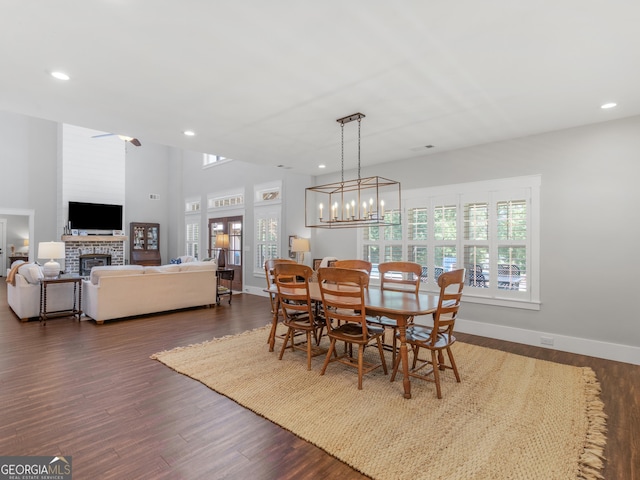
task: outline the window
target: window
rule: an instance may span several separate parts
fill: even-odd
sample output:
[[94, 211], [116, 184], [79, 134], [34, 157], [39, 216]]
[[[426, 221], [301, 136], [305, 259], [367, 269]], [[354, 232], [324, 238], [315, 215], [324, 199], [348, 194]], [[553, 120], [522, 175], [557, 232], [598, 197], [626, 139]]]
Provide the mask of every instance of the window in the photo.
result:
[[264, 264], [267, 259], [276, 258], [280, 258], [280, 246], [282, 238], [281, 227], [281, 194], [282, 188], [280, 181], [266, 184], [254, 185], [254, 208], [256, 244], [256, 251], [254, 261], [254, 274], [258, 276], [264, 276]]
[[185, 200], [185, 242], [184, 255], [192, 256], [198, 259], [199, 249], [199, 227], [201, 202], [199, 198], [189, 198]]
[[466, 301], [535, 309], [539, 308], [539, 281], [537, 274], [539, 270], [539, 204], [540, 176], [533, 176], [415, 190], [402, 192], [406, 221], [400, 227], [369, 227], [364, 229], [360, 239], [362, 258], [373, 263], [372, 277], [377, 279], [377, 263], [400, 260], [412, 261], [422, 265], [422, 288], [433, 291], [437, 290], [437, 279], [444, 272], [464, 267], [466, 271]]
[[185, 237], [186, 241], [185, 248], [185, 254], [199, 259], [199, 217], [195, 218], [187, 218], [186, 223], [186, 230]]
[[208, 209], [223, 208], [233, 207], [240, 206], [244, 205], [244, 196], [241, 192], [237, 194], [226, 195], [222, 196], [210, 197], [207, 200], [207, 205]]
[[203, 154], [203, 167], [206, 167], [231, 161], [231, 159], [221, 156], [213, 154], [205, 154], [207, 153]]
[[199, 212], [200, 210], [200, 200], [191, 200], [185, 202], [185, 212], [188, 213], [192, 213]]
[[254, 268], [254, 272], [260, 275], [264, 275], [264, 264], [267, 259], [276, 258], [280, 257], [279, 251], [280, 237], [280, 212], [275, 210], [261, 208], [255, 212], [256, 222], [256, 254]]
[[256, 187], [254, 200], [256, 204], [257, 203], [268, 202], [273, 203], [274, 201], [281, 200], [281, 186], [279, 185], [275, 185]]

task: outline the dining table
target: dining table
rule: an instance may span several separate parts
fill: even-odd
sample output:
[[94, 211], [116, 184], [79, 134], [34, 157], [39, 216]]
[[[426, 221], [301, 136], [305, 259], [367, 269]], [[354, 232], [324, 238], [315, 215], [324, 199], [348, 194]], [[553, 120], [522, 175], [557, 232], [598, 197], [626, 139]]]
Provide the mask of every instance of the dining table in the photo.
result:
[[[372, 286], [365, 289], [364, 297], [367, 315], [376, 316], [383, 316], [396, 320], [398, 328], [398, 338], [400, 342], [399, 352], [402, 366], [404, 398], [411, 399], [411, 383], [409, 374], [408, 351], [406, 340], [406, 329], [409, 322], [414, 316], [429, 315], [437, 310], [439, 295], [423, 292], [407, 292], [384, 290]], [[272, 324], [269, 337], [269, 350], [273, 351], [274, 347], [279, 314], [278, 315], [279, 306], [277, 288], [273, 286], [264, 291], [275, 295], [278, 307], [273, 313]], [[309, 282], [309, 290], [311, 301], [322, 302], [319, 283], [315, 282]]]

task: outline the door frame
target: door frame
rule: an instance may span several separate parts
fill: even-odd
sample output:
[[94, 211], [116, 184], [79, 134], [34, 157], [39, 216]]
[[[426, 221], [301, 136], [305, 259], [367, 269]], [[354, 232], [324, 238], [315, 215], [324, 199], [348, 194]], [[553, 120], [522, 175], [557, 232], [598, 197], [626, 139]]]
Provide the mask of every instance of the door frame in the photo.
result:
[[[35, 221], [34, 219], [35, 215], [35, 210], [29, 209], [24, 209], [6, 208], [0, 207], [0, 216], [7, 215], [24, 216], [28, 216], [29, 234], [29, 240], [31, 247], [29, 248], [28, 261], [33, 261], [35, 248], [36, 244], [34, 235], [35, 227], [34, 229]], [[0, 240], [4, 255], [5, 263], [6, 261], [6, 225], [5, 228], [5, 238]], [[5, 264], [2, 264], [2, 277], [6, 269]]]
[[221, 233], [229, 234], [229, 223], [234, 222], [240, 222], [241, 226], [240, 233], [240, 244], [238, 249], [233, 250], [239, 253], [240, 261], [240, 265], [228, 263], [228, 251], [227, 258], [226, 269], [234, 269], [234, 279], [232, 283], [232, 290], [238, 292], [242, 292], [244, 287], [243, 275], [245, 262], [244, 249], [244, 242], [245, 218], [244, 213], [233, 212], [229, 212], [215, 212], [219, 215], [213, 216], [208, 216], [207, 221], [207, 253], [209, 257], [216, 257], [216, 250], [212, 243], [212, 224], [217, 223], [224, 225]]

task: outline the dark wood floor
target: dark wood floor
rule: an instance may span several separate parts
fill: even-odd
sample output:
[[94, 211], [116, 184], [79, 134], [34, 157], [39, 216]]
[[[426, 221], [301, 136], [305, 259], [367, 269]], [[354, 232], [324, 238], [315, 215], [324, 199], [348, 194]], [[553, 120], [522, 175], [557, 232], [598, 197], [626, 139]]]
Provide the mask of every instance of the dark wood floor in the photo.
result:
[[[0, 289], [0, 455], [72, 455], [74, 479], [311, 479], [322, 478], [351, 479], [366, 478], [313, 446], [192, 380], [176, 373], [149, 357], [152, 353], [182, 345], [187, 345], [265, 325], [269, 320], [267, 299], [246, 294], [234, 296], [233, 303], [210, 309], [197, 309], [96, 325], [91, 321], [77, 322], [70, 318], [53, 319], [44, 327], [36, 321], [21, 324], [6, 304], [6, 287]], [[640, 366], [636, 366], [461, 334], [460, 340], [530, 356], [580, 366], [592, 366], [600, 380], [608, 421], [607, 465], [603, 475], [607, 479], [640, 480]]]

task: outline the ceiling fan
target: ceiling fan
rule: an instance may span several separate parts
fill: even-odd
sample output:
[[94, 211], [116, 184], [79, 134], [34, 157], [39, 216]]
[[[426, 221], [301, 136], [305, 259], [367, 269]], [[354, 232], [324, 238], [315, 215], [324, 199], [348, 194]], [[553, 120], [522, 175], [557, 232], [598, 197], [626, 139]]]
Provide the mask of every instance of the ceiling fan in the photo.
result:
[[122, 140], [128, 142], [132, 143], [135, 146], [141, 146], [141, 142], [137, 139], [132, 137], [116, 134], [110, 133], [106, 133], [108, 134], [102, 134], [93, 136], [90, 138], [95, 138], [111, 136], [116, 136]]

